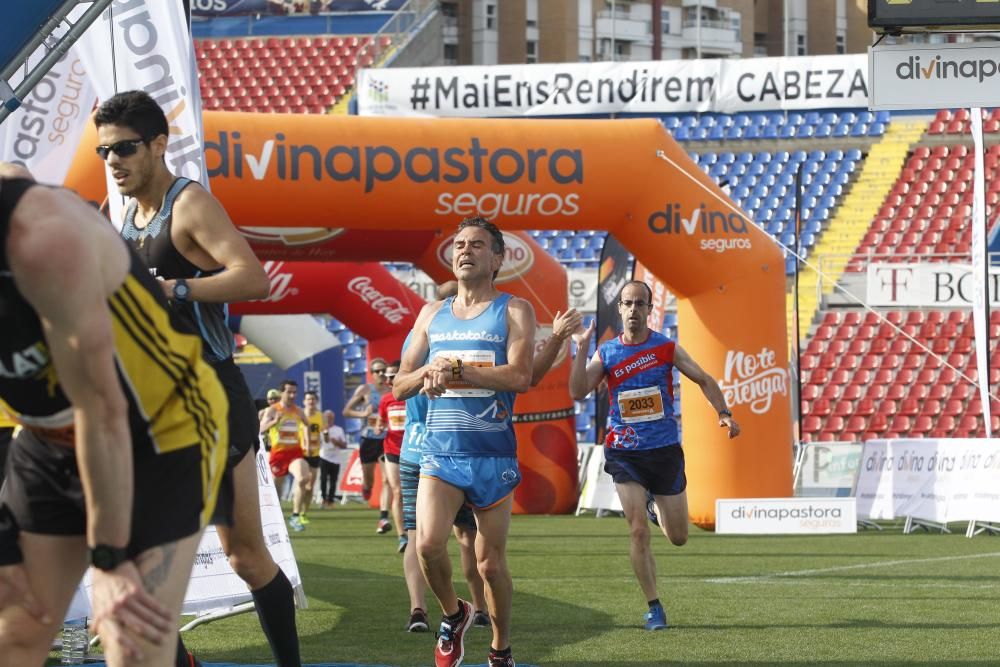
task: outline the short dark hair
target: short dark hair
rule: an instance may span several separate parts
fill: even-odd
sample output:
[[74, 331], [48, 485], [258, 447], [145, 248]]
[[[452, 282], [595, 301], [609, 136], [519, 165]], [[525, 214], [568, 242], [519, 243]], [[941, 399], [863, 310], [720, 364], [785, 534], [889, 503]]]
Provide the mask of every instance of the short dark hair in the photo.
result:
[[650, 305], [652, 304], [653, 296], [651, 288], [648, 284], [643, 281], [637, 280], [630, 280], [624, 284], [622, 288], [619, 293], [619, 300], [621, 300], [621, 296], [625, 288], [631, 285], [641, 285], [646, 289], [648, 297], [648, 302]]
[[95, 126], [99, 128], [105, 125], [117, 125], [130, 128], [139, 134], [145, 143], [161, 135], [169, 135], [169, 126], [166, 116], [161, 108], [149, 94], [138, 89], [115, 94], [100, 105], [94, 115]]
[[459, 224], [457, 228], [456, 233], [468, 227], [477, 227], [486, 231], [493, 237], [493, 253], [503, 255], [505, 252], [505, 241], [502, 233], [496, 225], [482, 216], [477, 215], [464, 218]]
[[317, 399], [318, 401], [319, 397], [316, 391], [309, 390], [304, 392], [303, 397], [306, 397], [311, 396]]
[[286, 379], [281, 382], [280, 387], [281, 391], [284, 391], [288, 386], [292, 386], [297, 388], [298, 386], [296, 380]]

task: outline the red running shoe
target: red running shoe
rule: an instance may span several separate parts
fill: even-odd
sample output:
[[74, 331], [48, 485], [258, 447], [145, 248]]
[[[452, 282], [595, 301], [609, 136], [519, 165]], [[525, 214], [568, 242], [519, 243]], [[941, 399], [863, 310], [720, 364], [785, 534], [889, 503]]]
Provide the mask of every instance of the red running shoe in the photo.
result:
[[437, 634], [438, 639], [435, 650], [435, 667], [458, 667], [462, 662], [464, 655], [464, 634], [472, 624], [474, 611], [470, 603], [459, 599], [459, 606], [463, 613], [462, 619], [454, 627], [443, 618]]
[[500, 657], [496, 656], [492, 648], [490, 649], [488, 660], [488, 667], [516, 667], [515, 661], [511, 655]]

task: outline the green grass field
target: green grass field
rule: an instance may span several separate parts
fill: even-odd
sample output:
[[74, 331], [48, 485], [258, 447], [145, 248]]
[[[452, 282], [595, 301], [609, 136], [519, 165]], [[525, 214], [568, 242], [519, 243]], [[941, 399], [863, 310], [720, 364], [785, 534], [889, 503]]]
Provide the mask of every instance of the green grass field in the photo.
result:
[[[645, 604], [629, 567], [626, 525], [620, 517], [514, 517], [508, 551], [515, 585], [513, 646], [517, 662], [555, 667], [749, 664], [754, 665], [993, 665], [1000, 664], [999, 541], [993, 537], [917, 533], [903, 536], [898, 526], [851, 536], [779, 537], [721, 536], [693, 529], [688, 545], [677, 549], [661, 537], [655, 541], [661, 593], [672, 627], [666, 632], [647, 633], [641, 627]], [[406, 634], [407, 599], [394, 535], [375, 535], [375, 512], [354, 507], [312, 512], [310, 529], [292, 537], [310, 605], [298, 617], [303, 657], [306, 662], [350, 662], [404, 666], [432, 664], [433, 634]], [[255, 615], [249, 614], [204, 625], [184, 635], [188, 646], [205, 661], [267, 662], [270, 657]], [[467, 664], [485, 663], [490, 632], [472, 628], [467, 643]]]

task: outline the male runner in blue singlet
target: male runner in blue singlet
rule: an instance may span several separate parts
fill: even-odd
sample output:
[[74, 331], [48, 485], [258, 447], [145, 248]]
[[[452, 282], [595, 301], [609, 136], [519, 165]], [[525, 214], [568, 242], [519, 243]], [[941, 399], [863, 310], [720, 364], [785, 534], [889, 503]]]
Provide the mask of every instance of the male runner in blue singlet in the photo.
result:
[[739, 435], [740, 429], [727, 406], [717, 382], [709, 375], [674, 341], [648, 328], [647, 322], [652, 296], [649, 286], [639, 281], [631, 281], [624, 286], [619, 297], [619, 311], [624, 323], [623, 334], [601, 345], [589, 363], [584, 360], [596, 325], [574, 336], [578, 344], [578, 352], [571, 367], [570, 392], [575, 400], [582, 400], [604, 380], [608, 382], [610, 398], [609, 428], [605, 443], [605, 470], [613, 479], [630, 528], [630, 555], [633, 568], [649, 606], [645, 619], [646, 630], [667, 629], [666, 615], [657, 595], [655, 562], [650, 547], [650, 534], [646, 521], [648, 516], [674, 545], [681, 546], [688, 540], [688, 515], [683, 451], [679, 441], [676, 417], [673, 412], [672, 368], [676, 368], [699, 386], [719, 415], [719, 425], [728, 428], [730, 439]]
[[172, 174], [165, 161], [169, 130], [166, 116], [154, 100], [144, 91], [129, 91], [115, 95], [102, 103], [93, 116], [99, 138], [98, 154], [104, 159], [121, 194], [132, 198], [127, 207], [121, 233], [161, 285], [174, 313], [202, 336], [205, 360], [215, 369], [229, 397], [230, 453], [227, 473], [233, 477], [234, 495], [232, 525], [216, 516], [217, 532], [232, 568], [249, 586], [260, 621], [279, 667], [297, 667], [300, 663], [292, 587], [266, 548], [261, 526], [255, 450], [259, 445], [257, 410], [242, 374], [233, 359], [234, 339], [226, 324], [227, 303], [267, 297], [269, 279], [244, 238], [239, 234], [222, 205], [198, 183]]
[[457, 511], [464, 502], [472, 505], [478, 526], [477, 558], [479, 571], [485, 582], [494, 635], [489, 656], [490, 667], [508, 667], [515, 664], [510, 651], [510, 627], [512, 584], [506, 560], [506, 542], [510, 522], [513, 490], [520, 481], [512, 419], [514, 396], [531, 386], [535, 325], [534, 311], [528, 302], [497, 291], [493, 283], [503, 260], [505, 247], [503, 235], [495, 225], [479, 216], [463, 220], [453, 241], [452, 267], [458, 283], [458, 295], [423, 307], [392, 390], [399, 399], [407, 399], [422, 391], [430, 398], [421, 458], [421, 478], [417, 498], [417, 551], [424, 574], [444, 613], [435, 652], [435, 667], [456, 667], [464, 657], [464, 634], [473, 621], [473, 606], [457, 598], [452, 582], [447, 540]]

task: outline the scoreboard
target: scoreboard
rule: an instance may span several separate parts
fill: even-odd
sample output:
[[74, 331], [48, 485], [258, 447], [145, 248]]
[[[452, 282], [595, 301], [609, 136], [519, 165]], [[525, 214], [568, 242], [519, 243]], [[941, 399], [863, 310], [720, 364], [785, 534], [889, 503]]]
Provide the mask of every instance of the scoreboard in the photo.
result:
[[1000, 0], [868, 0], [868, 25], [878, 32], [896, 33], [903, 32], [947, 31], [951, 30], [976, 31], [1000, 30]]

